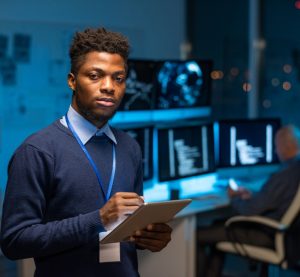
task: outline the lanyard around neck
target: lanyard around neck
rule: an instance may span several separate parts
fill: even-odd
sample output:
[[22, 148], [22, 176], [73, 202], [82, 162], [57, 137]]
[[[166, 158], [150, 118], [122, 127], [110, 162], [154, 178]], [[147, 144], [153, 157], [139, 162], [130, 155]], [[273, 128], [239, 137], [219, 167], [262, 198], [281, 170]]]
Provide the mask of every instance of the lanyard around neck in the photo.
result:
[[65, 117], [67, 125], [70, 130], [88, 159], [97, 177], [100, 187], [107, 203], [108, 199], [109, 200], [111, 193], [114, 180], [115, 176], [116, 166], [116, 157], [115, 146], [113, 142], [112, 149], [112, 157], [113, 155], [112, 170], [108, 188], [107, 193], [105, 193], [104, 188], [102, 184], [100, 173], [94, 161], [90, 155], [88, 151], [80, 139], [70, 122], [66, 113]]

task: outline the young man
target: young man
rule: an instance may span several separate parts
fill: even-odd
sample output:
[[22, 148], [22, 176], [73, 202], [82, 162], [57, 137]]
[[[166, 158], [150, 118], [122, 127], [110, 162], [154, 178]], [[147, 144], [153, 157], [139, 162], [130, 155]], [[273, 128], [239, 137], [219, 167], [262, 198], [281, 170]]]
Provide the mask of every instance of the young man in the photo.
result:
[[109, 245], [107, 250], [114, 258], [108, 258], [99, 244], [99, 233], [107, 230], [120, 219], [137, 209], [143, 202], [142, 191], [142, 182], [143, 178], [141, 153], [138, 144], [126, 134], [109, 126], [108, 121], [115, 113], [125, 92], [126, 66], [129, 50], [128, 40], [123, 35], [102, 29], [90, 29], [76, 33], [70, 49], [71, 71], [68, 76], [68, 83], [73, 92], [72, 103], [66, 115], [51, 125], [26, 139], [14, 154], [9, 164], [7, 185], [3, 211], [1, 237], [1, 246], [4, 254], [10, 259], [34, 258], [36, 266], [35, 276], [130, 276], [138, 276], [136, 248], [159, 251], [165, 247], [170, 240], [171, 228], [165, 224], [151, 224], [144, 230], [139, 230], [131, 237], [130, 241]]
[[[300, 130], [296, 127], [292, 125], [287, 125], [278, 130], [275, 137], [275, 145], [277, 154], [282, 164], [281, 169], [270, 177], [266, 183], [262, 187], [260, 191], [254, 194], [241, 186], [236, 192], [228, 187], [228, 195], [231, 200], [231, 204], [236, 213], [242, 215], [262, 215], [277, 220], [281, 218], [290, 205], [298, 189], [300, 181]], [[221, 275], [224, 257], [225, 254], [215, 249], [216, 243], [220, 241], [226, 241], [230, 240], [224, 226], [224, 222], [220, 221], [208, 227], [199, 229], [197, 234], [198, 238], [198, 256], [199, 276], [216, 277]], [[260, 246], [273, 246], [272, 234], [269, 230], [245, 227], [246, 228], [234, 228], [234, 235], [236, 240], [245, 243]]]

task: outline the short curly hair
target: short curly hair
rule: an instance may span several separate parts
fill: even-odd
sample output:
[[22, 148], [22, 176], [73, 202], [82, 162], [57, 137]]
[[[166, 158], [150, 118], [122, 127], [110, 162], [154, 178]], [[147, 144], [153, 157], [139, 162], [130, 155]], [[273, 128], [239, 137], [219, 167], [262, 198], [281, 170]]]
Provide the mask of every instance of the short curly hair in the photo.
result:
[[82, 32], [76, 32], [73, 38], [72, 43], [69, 50], [69, 54], [71, 62], [71, 71], [73, 74], [77, 74], [79, 69], [83, 62], [86, 54], [94, 51], [101, 52], [105, 52], [113, 54], [119, 54], [124, 60], [126, 66], [130, 48], [128, 40], [125, 36], [119, 33], [106, 30], [105, 28], [92, 29], [88, 28]]

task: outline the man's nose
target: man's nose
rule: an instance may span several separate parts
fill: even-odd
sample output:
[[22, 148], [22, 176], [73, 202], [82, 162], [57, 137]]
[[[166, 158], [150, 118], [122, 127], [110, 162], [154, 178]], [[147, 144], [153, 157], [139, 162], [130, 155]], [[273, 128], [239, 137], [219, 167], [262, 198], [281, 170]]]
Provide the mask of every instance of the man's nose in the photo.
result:
[[100, 86], [100, 91], [104, 93], [113, 93], [114, 91], [114, 83], [111, 77], [109, 76], [104, 76], [106, 77], [102, 78]]

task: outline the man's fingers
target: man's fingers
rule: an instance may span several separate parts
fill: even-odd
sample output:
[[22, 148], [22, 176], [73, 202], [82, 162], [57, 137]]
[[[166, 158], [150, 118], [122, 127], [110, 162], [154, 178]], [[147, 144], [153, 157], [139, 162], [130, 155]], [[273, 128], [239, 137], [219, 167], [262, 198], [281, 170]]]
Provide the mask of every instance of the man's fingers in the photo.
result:
[[136, 205], [139, 206], [143, 204], [144, 203], [144, 199], [142, 197], [135, 193], [119, 192], [120, 193], [116, 193], [110, 200], [110, 202], [111, 202], [118, 206], [120, 205], [120, 206], [124, 205], [125, 206], [132, 206]]
[[148, 231], [157, 232], [171, 232], [172, 230], [172, 228], [168, 225], [164, 223], [157, 223], [153, 224], [149, 224], [146, 228]]

